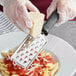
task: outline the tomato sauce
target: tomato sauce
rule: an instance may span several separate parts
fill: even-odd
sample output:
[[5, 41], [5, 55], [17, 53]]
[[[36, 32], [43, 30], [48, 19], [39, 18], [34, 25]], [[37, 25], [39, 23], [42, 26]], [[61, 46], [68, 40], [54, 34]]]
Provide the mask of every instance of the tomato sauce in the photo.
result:
[[[40, 74], [40, 70], [44, 68], [47, 68], [45, 65], [46, 65], [47, 63], [51, 63], [54, 64], [54, 60], [49, 55], [44, 57], [41, 57], [41, 54], [38, 55], [38, 59], [35, 59], [32, 64], [39, 64], [43, 66], [39, 66], [30, 72], [27, 69], [25, 69], [19, 66], [18, 65], [14, 66], [13, 61], [10, 60], [10, 59], [6, 58], [4, 60], [4, 64], [7, 65], [9, 67], [7, 69], [10, 74], [10, 76], [13, 74], [13, 72], [15, 72], [15, 74], [19, 75], [19, 76], [30, 76], [31, 74], [33, 74], [33, 76], [43, 76], [42, 74]], [[28, 69], [31, 69], [33, 66], [31, 67], [30, 65]], [[45, 58], [47, 61], [44, 60]], [[47, 61], [48, 61], [48, 62]], [[28, 73], [29, 72], [29, 73]], [[28, 74], [27, 73], [28, 73]]]

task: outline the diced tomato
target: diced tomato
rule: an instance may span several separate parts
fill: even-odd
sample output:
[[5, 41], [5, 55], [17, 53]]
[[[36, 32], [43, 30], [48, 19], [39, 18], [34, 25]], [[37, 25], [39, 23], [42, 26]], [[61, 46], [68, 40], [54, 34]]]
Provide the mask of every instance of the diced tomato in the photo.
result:
[[51, 58], [49, 59], [50, 63], [53, 63], [54, 65], [54, 61], [53, 58]]
[[49, 54], [47, 57], [46, 55], [46, 59], [49, 60], [50, 58]]
[[30, 66], [27, 68], [30, 69], [32, 67]]
[[39, 71], [38, 76], [42, 76], [41, 75]]
[[29, 76], [35, 72], [33, 71], [32, 71], [27, 75]]
[[41, 54], [40, 52], [38, 56], [41, 56]]
[[4, 61], [5, 64], [12, 64], [12, 61], [8, 60], [10, 59], [5, 58]]
[[40, 66], [39, 65], [38, 70], [41, 70], [43, 68]]
[[41, 62], [36, 59], [35, 60], [35, 63], [38, 63]]
[[44, 58], [42, 57], [38, 57], [39, 60], [42, 60]]
[[[7, 69], [9, 72], [11, 76], [13, 71], [15, 71], [19, 76], [31, 76], [29, 75], [33, 74], [33, 76], [43, 76], [44, 75], [43, 71], [41, 75], [40, 73], [40, 70], [47, 67], [44, 66], [48, 63], [53, 63], [54, 65], [54, 62], [53, 58], [52, 58], [48, 55], [43, 57], [38, 57], [39, 60], [35, 59], [32, 64], [36, 64], [36, 63], [41, 65], [43, 66], [37, 66], [39, 67], [35, 68], [36, 69], [32, 71], [27, 75], [25, 74], [29, 72], [26, 68], [26, 70], [23, 70], [25, 69], [21, 67], [17, 65], [18, 66], [14, 66], [13, 64], [13, 60], [12, 62], [11, 60], [6, 58], [5, 57], [4, 62], [8, 67]], [[28, 69], [30, 69], [35, 66], [36, 65], [32, 65], [32, 67], [30, 66]], [[41, 56], [41, 52], [40, 54], [37, 56]], [[46, 58], [47, 61], [45, 61]], [[45, 59], [44, 60], [44, 58], [45, 58]]]
[[37, 72], [36, 73], [35, 71], [33, 76], [37, 76], [38, 75]]
[[17, 74], [24, 75], [27, 73], [27, 70], [25, 70], [21, 67], [17, 67], [17, 66], [13, 69], [15, 70]]
[[36, 67], [35, 72], [39, 73], [40, 72]]

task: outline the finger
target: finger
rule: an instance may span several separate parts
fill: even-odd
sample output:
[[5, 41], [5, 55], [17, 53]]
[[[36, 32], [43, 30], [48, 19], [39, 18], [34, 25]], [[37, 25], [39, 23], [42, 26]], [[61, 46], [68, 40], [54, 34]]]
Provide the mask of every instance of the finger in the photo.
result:
[[15, 24], [17, 28], [24, 32], [24, 28], [21, 27], [21, 23], [18, 21], [16, 21]]
[[[14, 18], [15, 24], [21, 31], [23, 31], [25, 27], [24, 24], [26, 22], [23, 22], [23, 18], [21, 16], [21, 12], [17, 9], [19, 8], [16, 8], [15, 13], [15, 18], [14, 16], [15, 20]], [[16, 5], [16, 7], [17, 7], [17, 6]]]
[[70, 8], [68, 8], [68, 20], [70, 20], [74, 19], [74, 18], [76, 15], [75, 11], [74, 11]]
[[33, 12], [39, 12], [39, 10], [37, 9], [35, 5], [34, 5], [29, 1], [27, 1], [25, 5], [26, 5], [26, 8]]
[[15, 23], [16, 21], [16, 25], [21, 31], [25, 31], [27, 28], [25, 24], [25, 22], [22, 14], [20, 10], [17, 9], [16, 12], [16, 18]]
[[28, 14], [28, 12], [25, 6], [23, 4], [22, 7], [21, 5], [19, 9], [18, 7], [18, 11], [20, 12], [20, 16], [21, 14], [25, 23], [26, 27], [31, 28], [32, 26], [32, 22]]
[[57, 11], [59, 15], [59, 19], [57, 23], [56, 22], [56, 26], [58, 26], [68, 21], [68, 15], [69, 17], [68, 12], [68, 10], [66, 6], [65, 5], [61, 5], [59, 4], [57, 8]]
[[16, 21], [16, 26], [22, 31], [24, 31], [26, 28], [27, 27], [23, 24], [25, 24], [22, 18], [19, 16]]
[[75, 14], [70, 8], [66, 8], [64, 9], [58, 9], [59, 17], [59, 19], [56, 25], [57, 26], [58, 26], [68, 21], [68, 20], [72, 20], [75, 16]]
[[59, 19], [57, 23], [56, 22], [56, 26], [59, 26], [64, 23], [68, 20], [66, 16], [66, 12], [59, 12], [58, 10], [59, 15]]
[[51, 14], [56, 10], [56, 1], [53, 1], [49, 7], [48, 6], [47, 13], [47, 20]]
[[19, 29], [25, 33], [29, 33], [29, 29], [27, 28], [24, 29], [21, 25], [22, 24], [18, 21], [16, 21], [16, 25]]
[[19, 11], [18, 12], [18, 16], [16, 22], [16, 26], [22, 31], [26, 33], [29, 33], [29, 28], [26, 27], [25, 22], [22, 15], [21, 15]]

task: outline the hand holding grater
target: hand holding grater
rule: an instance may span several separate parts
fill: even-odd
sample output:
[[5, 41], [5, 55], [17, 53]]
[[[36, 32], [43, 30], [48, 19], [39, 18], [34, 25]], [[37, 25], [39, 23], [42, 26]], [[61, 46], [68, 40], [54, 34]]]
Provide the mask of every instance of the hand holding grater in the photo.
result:
[[38, 55], [40, 51], [44, 46], [44, 45], [48, 44], [47, 43], [46, 37], [47, 39], [46, 34], [47, 36], [50, 30], [55, 24], [57, 21], [59, 17], [57, 13], [57, 11], [54, 11], [53, 13], [46, 22], [43, 26], [42, 33], [43, 34], [38, 35], [38, 37], [34, 39], [31, 35], [28, 35], [24, 40], [19, 47], [11, 57], [11, 61], [12, 59], [14, 63], [18, 65], [24, 67], [22, 68], [28, 69], [28, 68], [34, 60]]

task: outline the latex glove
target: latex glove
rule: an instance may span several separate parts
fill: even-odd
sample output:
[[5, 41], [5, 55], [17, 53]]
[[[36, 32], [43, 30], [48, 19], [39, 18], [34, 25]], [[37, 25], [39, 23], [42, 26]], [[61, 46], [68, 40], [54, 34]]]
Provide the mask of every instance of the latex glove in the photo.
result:
[[28, 14], [28, 10], [34, 12], [39, 12], [39, 10], [28, 0], [5, 0], [4, 5], [4, 12], [13, 23], [21, 30], [25, 32], [26, 30], [30, 31], [29, 30], [32, 26], [32, 22]]
[[56, 22], [56, 26], [58, 26], [68, 21], [69, 20], [73, 19], [76, 15], [76, 0], [53, 0], [52, 4], [48, 7], [47, 12], [47, 18], [51, 15], [54, 10], [56, 10], [57, 7], [57, 11], [59, 15], [59, 19], [57, 23]]
[[5, 0], [0, 0], [0, 5], [2, 5], [3, 7], [4, 1]]

